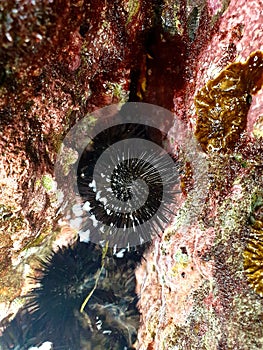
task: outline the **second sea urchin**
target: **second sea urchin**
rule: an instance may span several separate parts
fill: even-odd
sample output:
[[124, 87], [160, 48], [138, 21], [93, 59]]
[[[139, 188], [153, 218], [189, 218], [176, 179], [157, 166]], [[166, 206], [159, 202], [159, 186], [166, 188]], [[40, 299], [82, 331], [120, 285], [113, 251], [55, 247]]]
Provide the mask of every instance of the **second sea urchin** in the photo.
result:
[[[138, 253], [127, 252], [122, 258], [118, 258], [109, 251], [105, 258], [104, 267], [101, 263], [102, 250], [98, 245], [77, 242], [73, 247], [64, 248], [53, 254], [44, 261], [40, 261], [40, 267], [35, 278], [38, 284], [28, 296], [28, 302], [11, 323], [6, 328], [1, 340], [4, 345], [4, 349], [27, 349], [31, 346], [37, 346], [46, 341], [52, 342], [54, 350], [58, 349], [71, 350], [99, 350], [103, 349], [122, 350], [132, 349], [132, 345], [135, 340], [139, 321], [139, 313], [136, 306], [137, 302], [137, 296], [135, 292], [135, 279], [134, 270], [141, 257]], [[81, 314], [80, 310], [83, 301], [93, 288], [96, 283], [96, 288]]]

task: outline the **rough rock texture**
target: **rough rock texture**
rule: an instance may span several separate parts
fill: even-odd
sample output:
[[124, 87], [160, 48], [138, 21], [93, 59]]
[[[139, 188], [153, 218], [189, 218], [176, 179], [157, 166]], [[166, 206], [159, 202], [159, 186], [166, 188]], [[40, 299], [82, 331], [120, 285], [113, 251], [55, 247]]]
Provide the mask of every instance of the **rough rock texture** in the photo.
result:
[[131, 68], [138, 65], [137, 60], [143, 48], [142, 39], [142, 29], [146, 30], [150, 25], [154, 10], [143, 1], [134, 3], [125, 1], [115, 1], [110, 5], [98, 0], [95, 4], [84, 1], [12, 1], [1, 3], [0, 95], [0, 146], [1, 150], [0, 177], [1, 187], [0, 210], [1, 229], [0, 233], [1, 249], [0, 258], [1, 302], [10, 301], [21, 294], [24, 276], [29, 273], [24, 264], [28, 256], [35, 254], [39, 247], [45, 251], [45, 247], [50, 246], [57, 234], [58, 242], [67, 241], [67, 223], [63, 224], [62, 234], [56, 223], [59, 217], [58, 209], [59, 205], [55, 195], [56, 185], [52, 176], [56, 155], [65, 134], [75, 121], [94, 109], [113, 103], [126, 101], [128, 97]]
[[[168, 0], [159, 1], [141, 0], [96, 1], [96, 6], [90, 1], [12, 0], [1, 3], [0, 100], [0, 179], [1, 187], [0, 210], [0, 319], [12, 315], [22, 301], [19, 297], [26, 292], [25, 278], [34, 262], [34, 255], [45, 255], [51, 246], [74, 240], [74, 234], [65, 220], [58, 227], [59, 205], [55, 196], [56, 185], [52, 176], [56, 154], [65, 134], [74, 123], [89, 112], [110, 104], [129, 100], [148, 102], [163, 106], [173, 111], [194, 134], [200, 119], [194, 98], [195, 94], [229, 64], [235, 61], [245, 62], [253, 50], [262, 50], [263, 0], [252, 1]], [[263, 126], [262, 113], [263, 93], [261, 89], [248, 100], [247, 126], [226, 152], [206, 152], [210, 183], [200, 189], [208, 194], [203, 208], [196, 213], [196, 221], [184, 232], [179, 223], [185, 211], [193, 211], [191, 193], [193, 180], [191, 164], [185, 164], [182, 175], [182, 208], [171, 226], [158, 238], [154, 240], [137, 274], [142, 322], [137, 347], [142, 350], [193, 349], [259, 349], [263, 348], [262, 313], [262, 197], [262, 134]], [[171, 130], [171, 145], [173, 133], [177, 130]]]
[[[191, 196], [192, 177], [191, 170], [197, 171], [202, 169], [203, 164], [195, 169], [187, 168], [182, 176], [183, 191], [186, 201], [182, 207], [182, 211], [161, 238], [155, 239], [143, 265], [137, 273], [140, 284], [138, 288], [141, 294], [140, 307], [142, 314], [142, 324], [139, 335], [139, 350], [162, 349], [259, 349], [263, 348], [262, 313], [262, 203], [262, 123], [263, 91], [249, 97], [245, 115], [245, 131], [240, 130], [236, 141], [226, 149], [208, 150], [207, 159], [210, 181], [202, 188], [207, 194], [206, 201], [201, 211], [196, 212], [196, 223], [188, 228], [185, 233], [180, 226], [180, 218], [185, 210], [196, 210], [187, 203]], [[176, 89], [174, 96], [174, 111], [198, 135], [201, 129], [202, 134], [209, 142], [216, 132], [220, 144], [227, 129], [220, 134], [221, 111], [228, 106], [228, 98], [223, 98], [224, 90], [229, 87], [231, 74], [226, 74], [226, 85], [214, 83], [222, 97], [222, 101], [217, 103], [214, 113], [214, 130], [208, 127], [209, 121], [205, 113], [206, 122], [201, 118], [200, 97], [194, 98], [202, 87], [207, 98], [202, 106], [211, 112], [215, 101], [214, 92], [205, 86], [209, 79], [213, 79], [232, 62], [237, 61], [245, 62], [252, 52], [262, 49], [261, 43], [263, 18], [261, 9], [263, 5], [261, 1], [246, 3], [242, 1], [232, 1], [228, 4], [221, 2], [208, 2], [200, 17], [194, 41], [185, 48], [184, 89]], [[240, 109], [241, 103], [237, 102], [235, 86], [229, 94], [232, 111]], [[219, 20], [215, 20], [215, 14], [224, 10]], [[262, 70], [256, 78], [262, 82]], [[247, 81], [254, 79], [252, 70]], [[226, 124], [229, 113], [222, 120]], [[176, 130], [171, 130], [171, 137]]]

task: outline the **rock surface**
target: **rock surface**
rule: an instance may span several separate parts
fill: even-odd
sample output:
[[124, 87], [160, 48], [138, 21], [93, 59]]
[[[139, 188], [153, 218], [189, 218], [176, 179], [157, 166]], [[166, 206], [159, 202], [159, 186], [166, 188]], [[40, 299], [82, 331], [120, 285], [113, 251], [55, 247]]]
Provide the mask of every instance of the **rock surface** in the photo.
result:
[[[12, 0], [1, 4], [0, 98], [0, 147], [1, 151], [0, 174], [1, 189], [0, 208], [0, 285], [1, 319], [14, 314], [22, 301], [20, 297], [30, 288], [26, 277], [34, 264], [36, 255], [45, 256], [52, 246], [66, 244], [75, 239], [75, 233], [64, 219], [58, 224], [60, 217], [53, 171], [57, 152], [66, 133], [75, 122], [94, 110], [116, 102], [141, 101], [160, 105], [174, 112], [193, 135], [200, 126], [200, 113], [194, 96], [232, 62], [246, 62], [252, 52], [262, 49], [263, 1], [230, 0], [162, 1], [138, 0], [96, 1], [96, 7], [92, 2], [71, 0], [61, 1]], [[139, 350], [196, 349], [221, 349], [250, 350], [263, 348], [262, 313], [262, 224], [263, 180], [262, 176], [263, 122], [262, 117], [263, 91], [259, 88], [256, 94], [247, 91], [246, 127], [239, 131], [234, 143], [225, 152], [201, 150], [205, 155], [209, 171], [209, 183], [200, 185], [200, 191], [206, 194], [202, 208], [195, 209], [194, 203], [199, 200], [191, 189], [195, 186], [193, 172], [202, 169], [185, 163], [182, 175], [181, 208], [170, 227], [154, 241], [137, 272], [137, 291], [140, 295], [141, 326], [137, 346]], [[186, 212], [192, 212], [197, 219], [183, 230], [179, 222]], [[170, 131], [171, 147], [173, 136], [175, 128]], [[225, 107], [223, 98], [221, 108]]]
[[[261, 89], [250, 99], [245, 117], [245, 131], [239, 131], [237, 139], [225, 152], [221, 149], [208, 152], [207, 157], [209, 181], [203, 190], [207, 193], [205, 203], [201, 211], [196, 212], [196, 223], [189, 226], [186, 232], [180, 226], [181, 213], [161, 237], [155, 239], [145, 261], [137, 273], [141, 298], [140, 307], [142, 314], [142, 324], [139, 335], [139, 350], [162, 349], [262, 349], [262, 325], [262, 238], [261, 213], [255, 229], [252, 225], [256, 202], [257, 211], [261, 210], [262, 186], [262, 135], [259, 131], [262, 125], [262, 116], [263, 93]], [[245, 62], [252, 52], [262, 49], [261, 39], [263, 18], [261, 12], [262, 2], [252, 2], [248, 5], [241, 1], [230, 1], [229, 3], [209, 2], [203, 5], [194, 41], [185, 45], [183, 62], [184, 72], [183, 78], [184, 82], [183, 89], [175, 89], [174, 98], [174, 112], [192, 130], [200, 131], [210, 141], [214, 132], [219, 143], [221, 111], [228, 106], [227, 98], [223, 96], [225, 87], [215, 82], [215, 88], [219, 89], [222, 99], [221, 104], [215, 99], [213, 90], [209, 90], [205, 85], [209, 80], [214, 79], [232, 62]], [[201, 124], [202, 109], [198, 110], [199, 102], [195, 97], [202, 88], [207, 99], [202, 106], [211, 111], [213, 107], [212, 103], [217, 102], [213, 118], [214, 128], [209, 133], [207, 114], [203, 114], [207, 121]], [[191, 188], [186, 188], [194, 180], [186, 167], [183, 179], [186, 200], [182, 208], [188, 210], [195, 210], [186, 203], [191, 197]], [[236, 101], [237, 93], [232, 89], [230, 93], [230, 109], [239, 111], [240, 103]], [[226, 73], [226, 85], [230, 82], [231, 74]], [[254, 80], [252, 70], [247, 82]], [[262, 82], [262, 70], [256, 78]], [[193, 170], [201, 171], [203, 164]], [[218, 20], [215, 19], [216, 14], [221, 14]], [[177, 132], [175, 127], [170, 136]], [[185, 41], [185, 31], [181, 31]], [[222, 120], [226, 123], [226, 115]]]

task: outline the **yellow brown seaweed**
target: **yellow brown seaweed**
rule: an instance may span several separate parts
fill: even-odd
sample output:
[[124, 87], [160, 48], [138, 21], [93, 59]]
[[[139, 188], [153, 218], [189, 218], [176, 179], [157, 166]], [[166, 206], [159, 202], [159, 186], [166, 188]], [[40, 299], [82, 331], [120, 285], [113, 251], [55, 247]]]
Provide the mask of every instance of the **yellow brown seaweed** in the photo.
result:
[[253, 197], [252, 205], [251, 207], [252, 211], [249, 220], [252, 227], [250, 236], [247, 244], [243, 253], [243, 260], [244, 268], [249, 284], [259, 295], [263, 296], [263, 193], [256, 193]]
[[251, 96], [259, 91], [263, 84], [263, 52], [257, 51], [250, 55], [245, 63], [235, 62], [229, 65], [213, 80], [209, 80], [205, 86], [200, 90], [195, 97], [195, 104], [197, 116], [198, 116], [195, 134], [204, 151], [209, 152], [222, 150], [226, 150], [233, 147], [240, 135], [246, 127], [247, 119], [247, 115], [251, 102]]
[[263, 297], [263, 231], [257, 230], [253, 230], [254, 236], [250, 238], [244, 251], [243, 254], [244, 261], [243, 262], [244, 266], [244, 270], [246, 274], [249, 284], [259, 295]]

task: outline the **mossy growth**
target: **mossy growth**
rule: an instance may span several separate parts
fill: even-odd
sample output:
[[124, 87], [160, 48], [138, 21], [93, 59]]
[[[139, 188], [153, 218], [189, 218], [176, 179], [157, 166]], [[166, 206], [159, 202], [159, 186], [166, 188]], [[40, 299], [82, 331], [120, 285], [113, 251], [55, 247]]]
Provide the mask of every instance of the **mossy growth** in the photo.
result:
[[148, 321], [147, 324], [147, 332], [151, 337], [154, 342], [154, 340], [156, 335], [157, 329], [159, 322], [158, 316], [155, 312]]
[[9, 302], [13, 300], [20, 295], [22, 282], [21, 277], [17, 272], [16, 270], [12, 270], [8, 272], [5, 271], [5, 275], [1, 276], [0, 297], [0, 302], [4, 303]]
[[131, 22], [134, 17], [138, 15], [140, 8], [140, 0], [129, 0], [128, 3], [128, 17], [126, 22], [126, 26], [127, 25]]
[[163, 240], [166, 242], [169, 242], [170, 241], [172, 236], [174, 236], [175, 232], [174, 230], [170, 229], [165, 232]]
[[173, 36], [176, 35], [182, 35], [183, 33], [183, 26], [180, 20], [179, 10], [180, 10], [179, 6], [177, 2], [172, 2], [168, 0], [165, 0], [162, 9], [161, 18], [162, 20], [162, 24], [163, 30]]
[[185, 248], [183, 247], [179, 248], [174, 255], [174, 259], [175, 263], [172, 269], [172, 273], [175, 275], [179, 274], [177, 273], [182, 273], [184, 269], [188, 266], [189, 262], [189, 258]]
[[44, 188], [47, 192], [49, 192], [53, 190], [55, 186], [55, 183], [52, 177], [50, 176], [52, 175], [43, 175], [41, 179], [41, 183]]
[[248, 295], [246, 290], [244, 293], [239, 293], [234, 299], [232, 303], [231, 312], [225, 326], [223, 338], [224, 336], [226, 343], [226, 349], [234, 349], [255, 350], [263, 348], [262, 325], [262, 319], [263, 315], [262, 302], [257, 295]]
[[172, 323], [165, 329], [164, 334], [164, 338], [162, 342], [161, 349], [164, 350], [171, 350], [178, 349], [177, 345], [178, 345], [180, 337], [184, 332], [184, 328], [182, 327], [176, 326], [176, 325]]
[[57, 231], [52, 230], [52, 225], [48, 224], [46, 226], [42, 228], [41, 232], [35, 237], [33, 239], [31, 236], [30, 240], [23, 245], [22, 252], [31, 248], [38, 247], [42, 246], [43, 250], [46, 250], [43, 248], [47, 247], [49, 251], [50, 247], [49, 246], [52, 241], [56, 237], [57, 233]]
[[77, 151], [71, 148], [67, 148], [62, 145], [63, 152], [61, 152], [62, 158], [61, 160], [62, 166], [63, 175], [66, 176], [68, 175], [70, 171], [73, 164], [75, 164], [79, 156]]
[[210, 282], [205, 281], [194, 294], [196, 301], [195, 305], [185, 324], [179, 325], [175, 324], [171, 318], [171, 321], [162, 333], [162, 341], [160, 349], [163, 350], [180, 350], [191, 349], [208, 350], [214, 349], [213, 345], [218, 344], [223, 332], [220, 328], [220, 323], [215, 312], [214, 308], [210, 307], [206, 304], [205, 300], [212, 290], [211, 288]]
[[251, 211], [250, 218], [250, 222], [253, 228], [257, 230], [263, 230], [263, 192], [257, 191], [252, 195]]
[[61, 146], [63, 140], [62, 137], [61, 133], [51, 133], [53, 134], [49, 135], [49, 140], [51, 141], [52, 147], [55, 152], [58, 152]]
[[12, 207], [8, 206], [7, 206], [4, 204], [0, 204], [0, 222], [1, 220], [3, 222], [8, 220], [12, 217], [13, 213], [12, 215], [13, 210]]
[[242, 155], [238, 153], [237, 153], [233, 155], [234, 159], [239, 163], [240, 163], [243, 168], [247, 168], [249, 166], [249, 162], [248, 161], [244, 159]]
[[114, 82], [109, 82], [105, 84], [105, 88], [107, 89], [107, 94], [113, 95], [112, 96], [112, 98], [118, 100], [116, 101], [122, 104], [128, 101], [129, 94], [128, 93], [123, 87], [124, 86], [120, 83]]
[[24, 217], [20, 214], [18, 214], [16, 208], [4, 204], [0, 204], [0, 222], [2, 223], [2, 227], [4, 227], [6, 235], [10, 234], [11, 235], [21, 230], [25, 225]]

